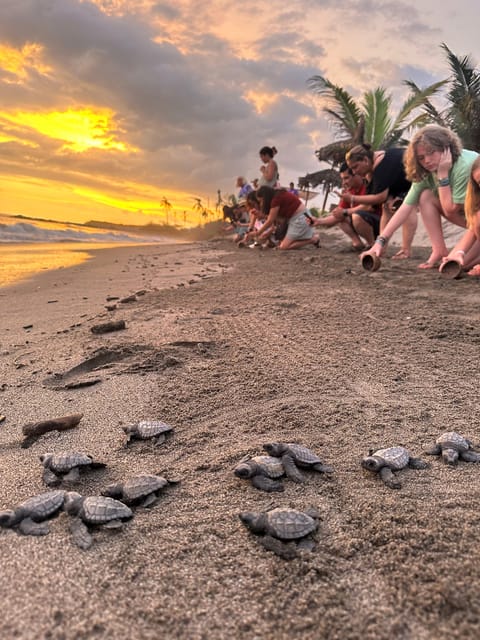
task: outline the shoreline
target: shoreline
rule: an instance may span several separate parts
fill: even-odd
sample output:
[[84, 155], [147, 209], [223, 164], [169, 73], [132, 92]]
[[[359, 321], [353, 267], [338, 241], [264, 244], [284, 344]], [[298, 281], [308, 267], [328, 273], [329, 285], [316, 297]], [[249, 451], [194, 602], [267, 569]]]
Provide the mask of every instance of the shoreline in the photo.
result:
[[[454, 469], [433, 456], [428, 469], [398, 471], [402, 487], [395, 492], [359, 465], [370, 448], [401, 445], [420, 458], [443, 430], [456, 430], [479, 444], [477, 397], [472, 391], [480, 382], [480, 374], [474, 364], [480, 339], [477, 318], [478, 283], [470, 278], [447, 282], [434, 273], [418, 273], [416, 260], [382, 262], [382, 270], [367, 274], [342, 242], [323, 248], [288, 252], [241, 250], [223, 241], [166, 247], [109, 250], [74, 268], [46, 273], [1, 297], [0, 412], [7, 419], [0, 424], [0, 509], [8, 509], [45, 490], [38, 456], [48, 451], [84, 451], [108, 466], [84, 475], [71, 489], [94, 496], [110, 484], [139, 473], [158, 473], [181, 481], [165, 489], [155, 507], [136, 509], [134, 517], [121, 531], [96, 530], [92, 547], [85, 552], [72, 544], [68, 514], [62, 513], [50, 523], [50, 534], [38, 538], [0, 528], [3, 578], [0, 593], [4, 606], [0, 630], [3, 638], [85, 638], [205, 640], [252, 638], [355, 640], [418, 640], [477, 639], [480, 610], [480, 552], [478, 548], [478, 465], [462, 462]], [[264, 442], [304, 443], [335, 469], [332, 480], [307, 470], [302, 485], [286, 479], [284, 493], [266, 494], [231, 472], [243, 457], [261, 454]], [[320, 517], [315, 549], [288, 562], [263, 548], [239, 520], [240, 511], [265, 511], [273, 506], [318, 510]], [[125, 448], [122, 426], [146, 419], [164, 420], [174, 431], [161, 446], [139, 441]], [[28, 449], [20, 449], [23, 424], [78, 413], [84, 416], [76, 429], [46, 433]], [[90, 328], [112, 319], [125, 319], [127, 329], [96, 336]], [[128, 297], [135, 292], [136, 298], [108, 312], [106, 297]], [[92, 386], [69, 388], [66, 384], [92, 378], [99, 378]]]

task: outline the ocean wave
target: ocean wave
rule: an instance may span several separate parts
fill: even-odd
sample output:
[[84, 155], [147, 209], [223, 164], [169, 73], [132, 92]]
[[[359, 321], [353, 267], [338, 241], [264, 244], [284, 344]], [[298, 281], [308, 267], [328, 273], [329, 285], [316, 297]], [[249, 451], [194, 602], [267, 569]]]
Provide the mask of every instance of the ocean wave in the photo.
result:
[[165, 242], [167, 239], [156, 237], [143, 237], [110, 231], [102, 231], [98, 230], [86, 231], [70, 227], [55, 228], [42, 227], [31, 223], [21, 222], [10, 224], [0, 223], [0, 243], [49, 243], [53, 242], [124, 243], [146, 243]]

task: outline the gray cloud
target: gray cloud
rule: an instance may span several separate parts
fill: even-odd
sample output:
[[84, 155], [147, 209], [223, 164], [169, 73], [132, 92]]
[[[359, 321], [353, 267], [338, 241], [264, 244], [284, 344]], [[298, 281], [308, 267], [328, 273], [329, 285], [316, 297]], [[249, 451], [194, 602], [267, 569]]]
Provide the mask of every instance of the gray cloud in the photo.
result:
[[[55, 70], [48, 76], [32, 71], [26, 85], [2, 83], [12, 77], [4, 70], [0, 76], [0, 96], [4, 109], [64, 109], [74, 105], [96, 105], [113, 109], [117, 114], [121, 139], [140, 149], [140, 154], [123, 155], [112, 151], [96, 151], [80, 154], [60, 152], [60, 145], [38, 134], [33, 135], [40, 147], [36, 150], [14, 143], [0, 146], [0, 157], [5, 171], [10, 156], [12, 166], [37, 174], [42, 171], [61, 180], [62, 170], [69, 180], [98, 185], [116, 180], [134, 179], [164, 188], [175, 188], [201, 194], [231, 187], [235, 174], [246, 173], [250, 179], [259, 172], [258, 149], [265, 144], [276, 144], [283, 176], [289, 180], [316, 168], [315, 148], [332, 140], [327, 121], [317, 111], [314, 97], [307, 89], [306, 80], [314, 74], [326, 75], [335, 64], [339, 75], [330, 79], [355, 93], [379, 85], [400, 88], [406, 77], [425, 85], [435, 78], [430, 59], [397, 62], [389, 57], [389, 48], [379, 49], [386, 39], [407, 48], [416, 42], [417, 50], [428, 51], [441, 67], [441, 53], [430, 44], [442, 41], [439, 30], [423, 21], [418, 11], [407, 3], [343, 0], [319, 3], [308, 0], [294, 0], [285, 7], [260, 8], [258, 1], [248, 0], [240, 6], [231, 0], [200, 5], [193, 2], [125, 3], [131, 10], [120, 17], [111, 14], [115, 3], [105, 4], [107, 14], [91, 3], [74, 0], [2, 0], [0, 7], [0, 39], [20, 49], [27, 41], [44, 44], [46, 60]], [[359, 24], [368, 24], [364, 48], [357, 47], [358, 57], [346, 52], [333, 58], [329, 48], [347, 33], [354, 34]], [[213, 29], [219, 20], [231, 13], [239, 16], [238, 36], [249, 36], [250, 54], [236, 52], [236, 34]], [[276, 94], [277, 100], [260, 112], [244, 97], [248, 91]], [[328, 10], [335, 10], [337, 19], [328, 21]]]

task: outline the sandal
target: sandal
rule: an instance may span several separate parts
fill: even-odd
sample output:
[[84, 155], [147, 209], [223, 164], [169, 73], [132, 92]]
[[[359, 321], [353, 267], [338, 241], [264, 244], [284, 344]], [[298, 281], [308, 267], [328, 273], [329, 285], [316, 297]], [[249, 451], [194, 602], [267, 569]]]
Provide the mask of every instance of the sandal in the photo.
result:
[[390, 258], [393, 260], [400, 260], [409, 259], [411, 256], [410, 251], [406, 249], [401, 249], [395, 254]]
[[427, 262], [419, 264], [417, 267], [418, 269], [427, 270], [435, 269], [439, 267], [440, 266], [440, 262], [428, 262], [427, 260]]

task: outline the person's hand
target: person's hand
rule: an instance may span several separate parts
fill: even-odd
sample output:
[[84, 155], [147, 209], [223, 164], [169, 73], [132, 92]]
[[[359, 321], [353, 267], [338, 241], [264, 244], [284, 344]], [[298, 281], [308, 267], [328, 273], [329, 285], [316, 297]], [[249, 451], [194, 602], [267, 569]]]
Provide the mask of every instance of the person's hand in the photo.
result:
[[352, 198], [352, 194], [347, 191], [344, 191], [339, 194], [342, 199], [350, 203], [351, 203]]
[[346, 220], [346, 217], [344, 213], [347, 210], [341, 209], [336, 209], [330, 214], [334, 217], [337, 222], [341, 222]]
[[437, 170], [437, 175], [441, 178], [448, 177], [448, 172], [452, 167], [453, 163], [450, 148], [445, 148], [442, 152], [440, 156], [439, 164]]
[[451, 261], [458, 262], [463, 267], [465, 264], [465, 252], [462, 250], [456, 250], [458, 251], [453, 251], [448, 255], [442, 258], [442, 261], [439, 270], [441, 272], [443, 267], [446, 263]]
[[383, 252], [385, 247], [381, 247], [380, 244], [379, 244], [375, 242], [369, 250], [367, 251], [362, 252], [359, 257], [361, 261], [362, 260], [364, 256], [369, 255], [380, 257], [381, 256]]

